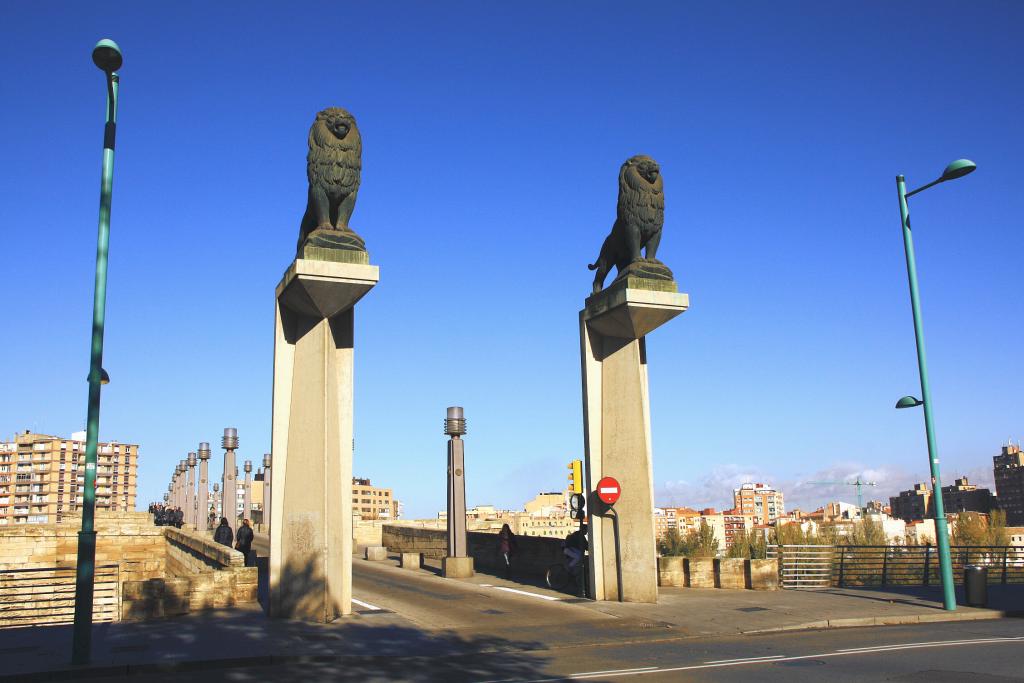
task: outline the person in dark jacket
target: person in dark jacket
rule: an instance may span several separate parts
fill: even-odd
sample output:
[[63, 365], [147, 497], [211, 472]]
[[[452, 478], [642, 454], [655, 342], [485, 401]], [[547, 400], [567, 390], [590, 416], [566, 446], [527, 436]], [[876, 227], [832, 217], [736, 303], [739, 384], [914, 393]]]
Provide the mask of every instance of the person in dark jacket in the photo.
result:
[[230, 548], [232, 545], [234, 535], [226, 517], [222, 517], [221, 521], [214, 534], [214, 541]]
[[184, 522], [184, 512], [177, 506], [174, 511], [174, 518], [173, 525], [179, 529], [183, 526]]
[[249, 519], [242, 519], [242, 527], [239, 527], [236, 538], [235, 549], [241, 552], [245, 558], [244, 562], [245, 566], [249, 566], [249, 561], [251, 552], [251, 548], [254, 535]]
[[504, 561], [506, 570], [505, 574], [507, 579], [511, 577], [511, 557], [515, 554], [517, 547], [516, 537], [507, 523], [502, 526], [498, 536], [498, 551]]

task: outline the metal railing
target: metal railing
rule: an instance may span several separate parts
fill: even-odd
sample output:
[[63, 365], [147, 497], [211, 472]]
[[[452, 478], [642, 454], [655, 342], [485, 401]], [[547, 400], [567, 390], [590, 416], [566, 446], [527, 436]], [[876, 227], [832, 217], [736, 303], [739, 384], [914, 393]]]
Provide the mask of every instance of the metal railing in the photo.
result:
[[835, 547], [828, 545], [769, 545], [767, 549], [767, 559], [778, 559], [781, 587], [789, 589], [821, 589], [831, 587], [834, 561]]
[[[782, 545], [768, 547], [767, 558], [779, 560], [780, 582], [783, 588], [925, 586], [941, 584], [938, 553], [936, 546], [855, 546]], [[1024, 548], [1008, 546], [952, 546], [951, 551], [954, 578], [958, 584], [962, 582], [964, 568], [969, 565], [987, 567], [989, 584], [1024, 583]]]
[[[941, 582], [937, 547], [927, 546], [840, 546], [836, 547], [835, 586], [937, 585]], [[993, 584], [1024, 583], [1024, 548], [1008, 546], [954, 546], [950, 549], [955, 582], [962, 583], [963, 569], [969, 565], [988, 567], [988, 583]]]
[[[45, 567], [37, 568], [0, 570], [0, 627], [26, 626], [73, 623], [74, 617], [76, 567], [59, 568]], [[118, 621], [120, 612], [119, 564], [96, 565], [93, 607], [93, 621]]]

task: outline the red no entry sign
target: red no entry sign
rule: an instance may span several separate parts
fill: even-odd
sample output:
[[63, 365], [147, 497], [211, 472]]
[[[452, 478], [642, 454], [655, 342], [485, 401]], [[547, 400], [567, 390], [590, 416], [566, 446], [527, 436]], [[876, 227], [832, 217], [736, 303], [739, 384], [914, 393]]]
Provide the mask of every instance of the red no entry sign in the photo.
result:
[[597, 494], [599, 499], [606, 504], [613, 505], [619, 498], [621, 494], [621, 488], [617, 480], [611, 477], [604, 477], [597, 483]]

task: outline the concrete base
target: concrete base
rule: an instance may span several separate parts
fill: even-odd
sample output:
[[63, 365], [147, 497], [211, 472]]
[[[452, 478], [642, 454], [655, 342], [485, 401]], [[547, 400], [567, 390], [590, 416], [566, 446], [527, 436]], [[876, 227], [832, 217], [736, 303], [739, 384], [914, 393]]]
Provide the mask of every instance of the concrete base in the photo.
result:
[[365, 560], [372, 561], [385, 561], [387, 558], [387, 549], [382, 546], [366, 546], [364, 553]]
[[[654, 522], [650, 416], [645, 335], [689, 308], [687, 294], [628, 288], [621, 282], [589, 298], [579, 316], [583, 383], [584, 423], [588, 499], [591, 595], [597, 600], [617, 600], [652, 603], [657, 601], [658, 570]], [[623, 492], [612, 513], [605, 513], [594, 492], [598, 481], [607, 475], [617, 479]]]
[[772, 559], [751, 559], [749, 563], [750, 580], [749, 587], [754, 590], [779, 590], [779, 569], [778, 560]]
[[442, 575], [447, 578], [467, 578], [474, 576], [474, 563], [472, 557], [456, 557], [446, 556], [442, 561]]
[[353, 382], [354, 304], [376, 284], [379, 270], [375, 266], [295, 259], [276, 289], [272, 447], [274, 479], [270, 568], [270, 615], [325, 623], [351, 613]]
[[404, 569], [420, 569], [422, 565], [422, 553], [416, 553], [402, 552], [400, 555], [400, 566]]

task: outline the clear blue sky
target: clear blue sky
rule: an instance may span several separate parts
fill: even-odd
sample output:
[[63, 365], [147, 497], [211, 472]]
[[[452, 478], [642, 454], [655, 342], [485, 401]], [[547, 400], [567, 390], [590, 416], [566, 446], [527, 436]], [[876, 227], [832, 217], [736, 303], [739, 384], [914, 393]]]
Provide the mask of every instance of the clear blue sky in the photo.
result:
[[364, 139], [363, 182], [352, 224], [365, 237], [382, 279], [357, 312], [355, 473], [394, 489], [410, 516], [432, 516], [445, 505], [444, 408], [466, 406], [468, 502], [517, 507], [537, 492], [562, 488], [568, 460], [583, 454], [577, 312], [589, 291], [592, 262], [614, 217], [617, 167], [631, 154], [648, 153], [662, 164], [667, 198], [665, 234], [659, 254], [691, 297], [692, 309], [648, 338], [656, 497], [661, 504], [727, 506], [729, 488], [748, 477], [785, 487], [789, 506], [820, 504], [836, 494], [797, 482], [867, 473], [887, 495], [924, 477], [927, 463], [920, 413], [892, 410], [897, 397], [919, 391], [894, 177], [903, 172], [912, 188], [931, 180], [955, 157], [973, 158], [980, 170], [911, 200], [943, 476], [989, 471], [1002, 442], [1024, 435], [1022, 267], [1024, 6], [1019, 2], [698, 3], [71, 3], [3, 3], [3, 189], [0, 212], [5, 294], [0, 429], [66, 434], [84, 427], [104, 86], [89, 56], [96, 39], [112, 36], [124, 50], [113, 210], [105, 365], [113, 378], [103, 395], [101, 437], [141, 444], [140, 503], [160, 496], [176, 462], [203, 439], [218, 445], [223, 426], [239, 428], [242, 459], [258, 460], [270, 445], [274, 287], [291, 259], [305, 199], [306, 132], [317, 109], [343, 105], [356, 115]]

